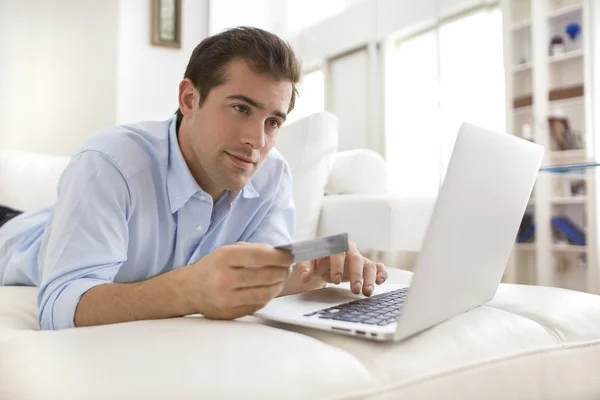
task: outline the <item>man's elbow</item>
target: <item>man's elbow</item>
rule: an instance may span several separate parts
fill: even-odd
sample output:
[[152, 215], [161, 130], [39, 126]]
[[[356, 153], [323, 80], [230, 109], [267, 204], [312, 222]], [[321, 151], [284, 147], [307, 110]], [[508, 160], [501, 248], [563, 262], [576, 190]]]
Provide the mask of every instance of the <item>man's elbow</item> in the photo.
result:
[[75, 311], [81, 297], [85, 292], [93, 287], [107, 282], [94, 279], [80, 279], [61, 284], [54, 287], [50, 284], [41, 284], [38, 296], [38, 323], [41, 330], [57, 330], [75, 327], [74, 319]]

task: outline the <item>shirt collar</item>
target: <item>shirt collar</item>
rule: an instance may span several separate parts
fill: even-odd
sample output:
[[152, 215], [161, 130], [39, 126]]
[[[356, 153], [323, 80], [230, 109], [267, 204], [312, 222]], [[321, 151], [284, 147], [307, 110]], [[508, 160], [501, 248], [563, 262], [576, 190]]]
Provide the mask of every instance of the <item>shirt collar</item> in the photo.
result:
[[[176, 117], [173, 117], [169, 124], [169, 153], [167, 177], [167, 187], [172, 214], [176, 212], [193, 196], [199, 192], [204, 195], [209, 196], [196, 182], [187, 165], [181, 151], [178, 141], [176, 129]], [[260, 196], [250, 181], [247, 185], [241, 190], [242, 197], [248, 199], [255, 198]], [[231, 203], [237, 198], [241, 191], [236, 191], [230, 194]]]

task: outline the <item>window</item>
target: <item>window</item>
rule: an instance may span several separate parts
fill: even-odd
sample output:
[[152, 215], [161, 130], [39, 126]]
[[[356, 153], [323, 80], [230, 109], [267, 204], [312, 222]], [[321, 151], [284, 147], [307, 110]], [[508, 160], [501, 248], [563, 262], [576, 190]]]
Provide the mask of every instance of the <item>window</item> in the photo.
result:
[[393, 192], [432, 196], [438, 191], [440, 153], [439, 148], [438, 117], [438, 96], [436, 46], [436, 37], [432, 30], [404, 42], [392, 51], [390, 63], [391, 69], [387, 67], [386, 82], [387, 91], [386, 108], [386, 157], [388, 162], [390, 190]]
[[388, 161], [391, 191], [395, 193], [422, 196], [435, 196], [443, 179], [460, 124], [466, 121], [499, 131], [505, 131], [505, 80], [503, 60], [502, 27], [502, 12], [497, 7], [480, 9], [467, 15], [441, 24], [438, 31], [434, 29], [392, 45], [388, 53], [388, 63], [386, 67], [386, 153]]
[[294, 110], [289, 115], [286, 124], [290, 123], [317, 112], [321, 112], [325, 110], [325, 99], [324, 76], [323, 71], [317, 70], [303, 75], [298, 85], [299, 96], [296, 99]]

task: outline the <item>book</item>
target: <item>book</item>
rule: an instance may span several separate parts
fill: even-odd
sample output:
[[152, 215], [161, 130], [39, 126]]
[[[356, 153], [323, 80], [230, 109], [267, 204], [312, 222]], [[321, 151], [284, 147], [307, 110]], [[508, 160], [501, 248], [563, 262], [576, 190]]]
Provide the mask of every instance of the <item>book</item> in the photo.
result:
[[584, 246], [586, 245], [586, 240], [585, 233], [575, 224], [567, 217], [563, 216], [556, 216], [551, 218], [551, 222], [553, 226], [563, 233], [570, 243], [577, 245]]

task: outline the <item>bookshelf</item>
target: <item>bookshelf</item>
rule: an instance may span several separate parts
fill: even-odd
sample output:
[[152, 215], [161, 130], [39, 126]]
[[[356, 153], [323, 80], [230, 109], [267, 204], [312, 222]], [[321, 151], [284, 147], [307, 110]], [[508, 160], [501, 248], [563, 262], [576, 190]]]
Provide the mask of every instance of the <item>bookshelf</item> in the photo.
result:
[[[502, 0], [501, 5], [504, 17], [504, 54], [506, 77], [507, 130], [512, 134], [543, 145], [546, 149], [543, 165], [557, 165], [598, 161], [594, 134], [594, 110], [593, 49], [594, 21], [600, 21], [600, 5], [593, 0]], [[540, 172], [526, 212], [535, 225], [535, 234], [523, 243], [517, 237], [503, 281], [508, 282], [556, 286], [600, 294], [600, 283], [598, 271], [598, 195], [600, 170], [591, 169], [565, 174]], [[565, 217], [585, 234], [585, 245], [577, 244], [563, 236], [552, 222], [552, 217]]]

